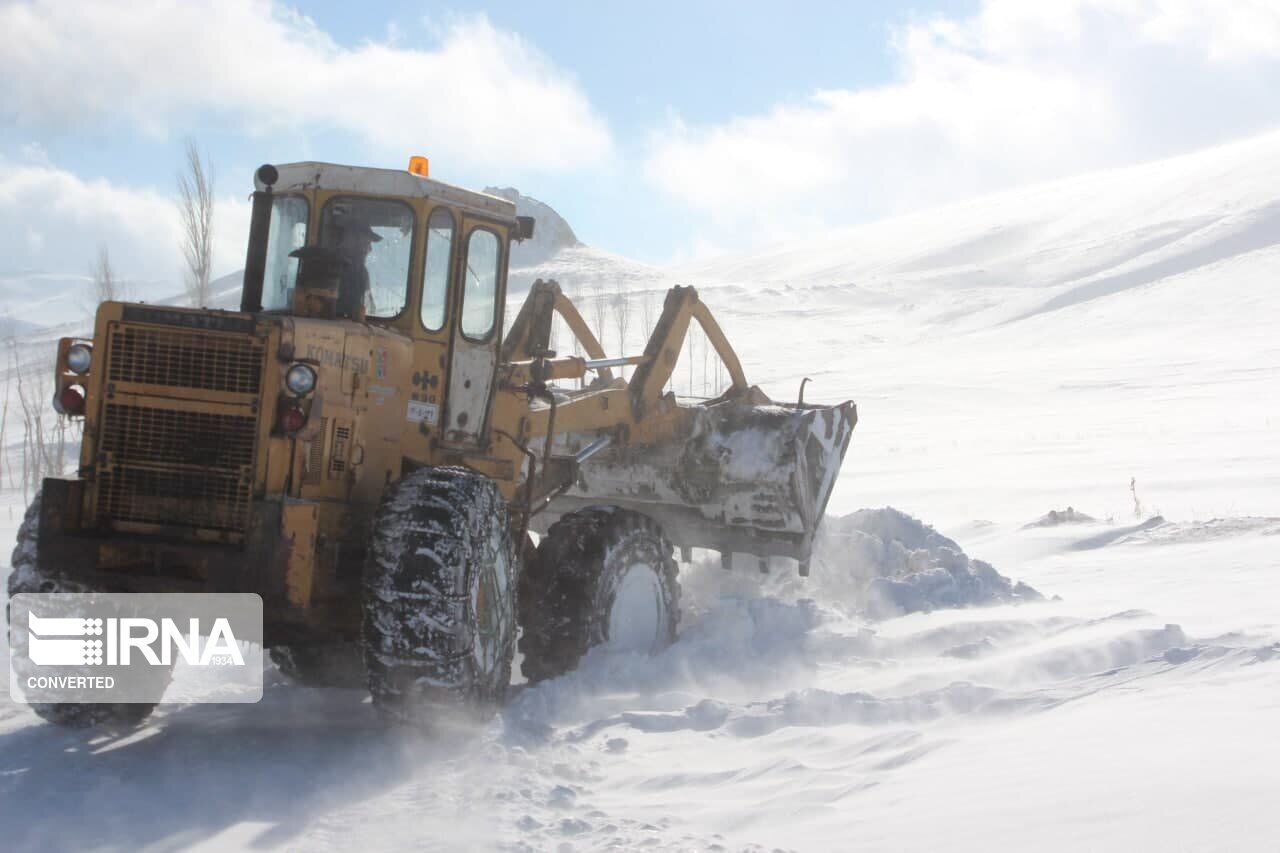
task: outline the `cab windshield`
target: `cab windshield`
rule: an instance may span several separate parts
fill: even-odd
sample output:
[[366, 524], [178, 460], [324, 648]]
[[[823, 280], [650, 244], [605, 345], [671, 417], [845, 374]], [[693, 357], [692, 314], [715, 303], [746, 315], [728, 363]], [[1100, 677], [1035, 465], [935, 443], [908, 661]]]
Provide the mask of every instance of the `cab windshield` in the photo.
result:
[[336, 250], [347, 261], [339, 291], [338, 312], [340, 316], [352, 316], [362, 304], [369, 317], [387, 319], [397, 316], [404, 310], [407, 300], [414, 221], [412, 209], [404, 203], [390, 200], [339, 197], [330, 200], [322, 211], [319, 239], [319, 246]]

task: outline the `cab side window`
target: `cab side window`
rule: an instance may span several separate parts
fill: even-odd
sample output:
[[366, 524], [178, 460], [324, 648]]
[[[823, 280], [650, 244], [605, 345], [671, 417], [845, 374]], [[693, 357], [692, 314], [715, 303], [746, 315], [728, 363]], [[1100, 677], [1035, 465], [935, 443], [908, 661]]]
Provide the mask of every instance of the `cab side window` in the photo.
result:
[[287, 310], [292, 306], [299, 261], [290, 253], [306, 244], [309, 207], [307, 200], [296, 196], [275, 196], [272, 206], [264, 276], [263, 309], [267, 311]]
[[493, 329], [496, 318], [496, 301], [500, 255], [499, 239], [494, 232], [483, 229], [476, 229], [468, 236], [461, 324], [462, 334], [468, 338], [478, 340], [486, 338]]
[[431, 213], [428, 222], [421, 311], [421, 318], [424, 328], [429, 331], [438, 331], [445, 326], [449, 276], [454, 230], [454, 221], [450, 212], [441, 206]]

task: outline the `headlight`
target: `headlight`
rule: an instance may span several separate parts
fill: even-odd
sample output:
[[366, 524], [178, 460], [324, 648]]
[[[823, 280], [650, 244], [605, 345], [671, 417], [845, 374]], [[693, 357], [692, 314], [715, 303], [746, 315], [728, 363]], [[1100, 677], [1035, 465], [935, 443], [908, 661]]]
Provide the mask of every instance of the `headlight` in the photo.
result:
[[291, 393], [301, 396], [310, 393], [316, 387], [317, 377], [315, 371], [307, 365], [298, 364], [290, 368], [285, 377], [286, 386]]
[[72, 372], [78, 375], [84, 375], [89, 371], [92, 361], [92, 351], [90, 347], [83, 344], [74, 344], [68, 348], [66, 356], [67, 367]]

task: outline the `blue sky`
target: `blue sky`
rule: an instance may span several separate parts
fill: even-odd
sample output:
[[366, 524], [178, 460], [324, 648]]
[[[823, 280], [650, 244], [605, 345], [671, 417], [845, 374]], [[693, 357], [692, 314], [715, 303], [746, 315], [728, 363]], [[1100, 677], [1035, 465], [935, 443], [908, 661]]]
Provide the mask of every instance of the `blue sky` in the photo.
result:
[[[965, 11], [975, 4], [958, 2], [882, 3], [803, 3], [787, 5], [785, 15], [775, 3], [710, 2], [425, 4], [424, 2], [319, 2], [293, 5], [341, 45], [352, 47], [372, 41], [429, 49], [440, 44], [440, 28], [455, 20], [485, 16], [495, 28], [519, 34], [572, 78], [612, 129], [623, 163], [584, 182], [581, 175], [524, 170], [518, 162], [469, 165], [433, 157], [434, 176], [472, 187], [514, 184], [527, 193], [544, 198], [570, 220], [584, 240], [646, 261], [663, 262], [687, 249], [692, 221], [676, 206], [664, 207], [638, 169], [648, 132], [675, 115], [693, 124], [713, 123], [765, 110], [774, 104], [799, 99], [818, 89], [876, 85], [892, 78], [894, 59], [889, 44], [893, 28], [928, 15]], [[55, 163], [74, 165], [80, 174], [169, 190], [186, 134], [195, 137], [209, 152], [218, 169], [222, 190], [246, 187], [258, 162], [314, 159], [397, 167], [413, 153], [433, 154], [431, 138], [396, 157], [369, 148], [348, 134], [302, 130], [255, 137], [243, 124], [210, 114], [192, 116], [159, 139], [128, 123], [66, 128], [3, 127], [0, 143], [9, 148], [32, 142], [40, 144]], [[431, 92], [424, 92], [420, 109], [431, 110]]]
[[555, 206], [592, 245], [656, 264], [736, 251], [1029, 182], [1158, 157], [1268, 129], [1280, 120], [1280, 11], [1264, 0], [1217, 4], [1204, 0], [986, 0], [891, 3], [515, 3], [453, 4], [229, 0], [207, 5], [146, 0], [0, 0], [0, 29], [10, 34], [0, 64], [0, 270], [82, 268], [97, 243], [109, 243], [129, 274], [167, 278], [175, 250], [171, 249], [173, 184], [185, 137], [196, 138], [216, 163], [223, 214], [218, 267], [238, 267], [250, 174], [259, 162], [316, 159], [399, 168], [413, 152], [430, 155], [435, 177], [468, 186], [512, 185]]

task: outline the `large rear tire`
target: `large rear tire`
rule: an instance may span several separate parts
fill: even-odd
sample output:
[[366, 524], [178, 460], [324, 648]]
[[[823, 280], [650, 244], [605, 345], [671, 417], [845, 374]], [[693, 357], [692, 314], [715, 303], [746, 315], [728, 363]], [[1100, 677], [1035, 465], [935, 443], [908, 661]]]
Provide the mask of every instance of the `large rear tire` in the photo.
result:
[[[95, 589], [67, 578], [42, 571], [38, 563], [38, 539], [41, 497], [38, 492], [27, 510], [17, 535], [7, 587], [10, 598], [21, 593], [85, 593], [107, 591]], [[155, 703], [29, 703], [31, 710], [47, 722], [69, 728], [83, 729], [97, 727], [112, 729], [130, 729], [142, 723], [154, 711]], [[6, 620], [11, 621], [10, 607], [6, 603]], [[161, 677], [167, 682], [169, 675], [167, 669]]]
[[412, 471], [389, 489], [375, 519], [363, 579], [363, 630], [368, 683], [376, 708], [394, 720], [428, 728], [457, 713], [473, 718], [487, 716], [504, 697], [509, 684], [516, 630], [514, 600], [519, 565], [509, 526], [506, 502], [493, 481], [467, 469], [444, 467]]
[[519, 588], [522, 670], [531, 683], [555, 677], [574, 669], [589, 649], [601, 645], [653, 655], [673, 643], [678, 628], [680, 591], [672, 546], [657, 523], [643, 514], [611, 507], [591, 507], [562, 516], [548, 531], [539, 546], [534, 559], [522, 575]]

